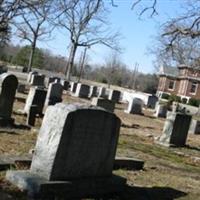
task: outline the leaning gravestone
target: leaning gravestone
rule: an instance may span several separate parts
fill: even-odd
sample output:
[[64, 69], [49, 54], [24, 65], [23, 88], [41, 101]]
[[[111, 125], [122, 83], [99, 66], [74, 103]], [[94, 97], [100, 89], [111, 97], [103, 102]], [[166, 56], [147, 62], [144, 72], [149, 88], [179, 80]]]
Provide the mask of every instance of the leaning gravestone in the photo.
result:
[[3, 126], [11, 125], [14, 121], [11, 117], [12, 112], [13, 108], [17, 86], [18, 86], [18, 82], [17, 77], [11, 74], [5, 73], [4, 73], [0, 75], [0, 125]]
[[109, 193], [116, 192], [125, 184], [125, 180], [112, 174], [113, 167], [116, 151], [119, 134], [120, 124], [120, 120], [117, 116], [102, 109], [76, 104], [75, 105], [58, 103], [54, 106], [49, 106], [46, 111], [36, 144], [36, 146], [32, 161], [30, 170], [26, 171], [7, 171], [6, 178], [23, 190], [27, 190], [29, 194], [36, 195], [52, 197], [61, 197], [63, 194], [66, 199], [87, 198], [85, 197], [101, 196]]
[[115, 102], [112, 101], [107, 99], [99, 98], [94, 97], [93, 99], [92, 97], [91, 105], [92, 105], [104, 108], [106, 110], [111, 111], [109, 112], [114, 112], [115, 106]]
[[47, 91], [46, 90], [39, 87], [31, 87], [29, 91], [28, 98], [27, 96], [26, 103], [24, 109], [24, 111], [22, 111], [28, 115], [29, 115], [30, 110], [31, 106], [37, 106], [36, 113], [37, 114], [39, 114], [41, 116], [43, 112], [43, 109], [47, 93]]
[[78, 83], [76, 89], [75, 96], [78, 97], [84, 98], [88, 98], [88, 97], [90, 90], [90, 86], [86, 85], [87, 84]]
[[48, 88], [45, 104], [45, 106], [51, 105], [55, 105], [57, 103], [61, 102], [62, 100], [63, 86], [59, 83], [50, 83]]
[[164, 125], [163, 132], [160, 138], [158, 139], [158, 143], [165, 146], [175, 146], [180, 147], [185, 145], [188, 132], [191, 120], [191, 116], [189, 115], [183, 114], [181, 113], [167, 112], [167, 117]]
[[115, 102], [116, 103], [118, 103], [120, 99], [121, 92], [117, 90], [110, 90], [109, 94], [108, 99]]
[[127, 113], [134, 114], [142, 114], [142, 110], [143, 102], [141, 99], [137, 98], [133, 98], [133, 100], [132, 98], [128, 105], [128, 109], [124, 111]]

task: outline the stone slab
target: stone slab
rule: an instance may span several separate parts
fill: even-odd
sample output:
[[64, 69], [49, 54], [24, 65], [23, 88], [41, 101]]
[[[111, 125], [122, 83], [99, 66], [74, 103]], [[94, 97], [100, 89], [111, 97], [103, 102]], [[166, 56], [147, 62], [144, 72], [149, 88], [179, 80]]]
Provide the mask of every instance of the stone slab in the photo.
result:
[[114, 166], [113, 168], [114, 170], [119, 169], [137, 170], [142, 170], [144, 165], [144, 161], [138, 159], [125, 157], [116, 157], [114, 162]]
[[105, 195], [109, 195], [115, 193], [122, 192], [125, 187], [126, 183], [126, 179], [124, 178], [113, 175], [109, 177], [97, 178], [92, 178], [76, 179], [65, 181], [49, 181], [37, 175], [32, 173], [28, 170], [26, 171], [7, 171], [6, 175], [6, 179], [24, 191], [27, 191], [28, 195], [35, 199], [40, 198], [64, 198], [68, 199], [85, 198], [94, 198], [101, 197]]

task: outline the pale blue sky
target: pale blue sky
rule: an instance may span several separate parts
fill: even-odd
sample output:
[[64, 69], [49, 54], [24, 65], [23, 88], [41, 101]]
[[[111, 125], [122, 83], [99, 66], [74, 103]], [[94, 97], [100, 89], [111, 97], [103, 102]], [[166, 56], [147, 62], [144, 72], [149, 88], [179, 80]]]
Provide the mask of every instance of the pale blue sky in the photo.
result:
[[[110, 12], [109, 19], [112, 25], [112, 30], [119, 30], [123, 38], [120, 43], [123, 48], [123, 53], [120, 58], [129, 68], [133, 69], [136, 62], [139, 64], [139, 71], [146, 73], [154, 73], [153, 63], [152, 65], [153, 56], [147, 55], [147, 47], [150, 47], [152, 44], [153, 38], [159, 30], [159, 24], [162, 24], [167, 18], [172, 17], [178, 14], [181, 10], [179, 3], [186, 0], [158, 0], [158, 9], [159, 15], [149, 19], [147, 15], [151, 13], [146, 13], [140, 20], [136, 14], [136, 11], [139, 11], [139, 7], [135, 10], [131, 10], [131, 6], [132, 0], [115, 0], [115, 2], [119, 7], [111, 7]], [[68, 53], [67, 47], [69, 43], [68, 38], [66, 32], [60, 31], [56, 31], [53, 35], [53, 39], [47, 42], [38, 42], [38, 47], [49, 49], [53, 53], [67, 57]], [[110, 49], [104, 48], [101, 46], [96, 46], [88, 51], [89, 59], [89, 63], [93, 64], [94, 63], [103, 64], [105, 61], [105, 57], [110, 54]], [[150, 0], [146, 0], [147, 3], [152, 1]], [[79, 57], [77, 54], [77, 60]]]

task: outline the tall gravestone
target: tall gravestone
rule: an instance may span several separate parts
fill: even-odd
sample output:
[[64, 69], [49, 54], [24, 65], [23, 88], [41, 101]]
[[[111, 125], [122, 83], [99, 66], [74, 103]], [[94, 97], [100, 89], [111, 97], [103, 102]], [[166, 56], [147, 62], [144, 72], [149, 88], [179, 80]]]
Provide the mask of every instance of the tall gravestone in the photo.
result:
[[16, 90], [18, 85], [18, 81], [16, 76], [11, 74], [5, 73], [4, 73], [0, 75], [0, 125], [7, 125], [12, 124], [14, 120], [11, 117], [14, 102], [15, 98]]
[[[120, 178], [118, 180], [112, 173], [119, 134], [120, 124], [120, 120], [117, 116], [102, 109], [76, 104], [64, 104], [60, 103], [53, 106], [49, 106], [46, 111], [38, 137], [32, 161], [30, 170], [26, 171], [8, 171], [6, 176], [8, 180], [15, 184], [22, 189], [27, 190], [30, 194], [45, 193], [45, 185], [48, 195], [52, 192], [53, 194], [64, 195], [66, 199], [73, 199], [83, 197], [102, 195], [112, 192], [116, 192], [121, 185], [125, 183], [125, 180]], [[61, 187], [65, 189], [61, 194]]]
[[44, 104], [46, 99], [47, 92], [46, 90], [39, 87], [31, 87], [29, 91], [28, 98], [27, 96], [26, 102], [23, 113], [29, 114], [31, 106], [37, 106], [37, 108], [35, 108], [36, 112], [36, 114], [42, 115], [43, 111]]
[[158, 143], [166, 146], [175, 146], [180, 147], [185, 145], [191, 120], [191, 116], [189, 115], [183, 114], [181, 113], [167, 112], [167, 117], [164, 126], [162, 134], [158, 141]]
[[61, 102], [62, 100], [63, 86], [59, 83], [50, 83], [48, 88], [45, 104], [45, 106], [51, 105], [55, 105], [57, 103]]
[[90, 86], [86, 85], [87, 84], [78, 83], [77, 87], [76, 88], [75, 96], [78, 97], [84, 98], [88, 98], [88, 97], [90, 90]]
[[116, 103], [118, 103], [120, 99], [121, 92], [117, 90], [110, 90], [109, 94], [108, 99], [115, 102]]

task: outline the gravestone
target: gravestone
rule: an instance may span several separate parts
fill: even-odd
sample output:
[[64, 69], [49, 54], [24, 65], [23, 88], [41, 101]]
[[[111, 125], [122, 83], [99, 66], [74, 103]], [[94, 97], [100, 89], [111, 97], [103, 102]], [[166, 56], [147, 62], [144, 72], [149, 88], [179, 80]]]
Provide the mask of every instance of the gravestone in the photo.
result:
[[63, 87], [63, 90], [68, 91], [70, 87], [70, 85], [69, 81], [65, 80], [61, 80], [61, 83]]
[[127, 113], [134, 114], [142, 114], [143, 101], [141, 99], [137, 98], [133, 98], [133, 100], [132, 98], [128, 105], [128, 109], [124, 111]]
[[74, 93], [76, 92], [77, 84], [79, 83], [75, 82], [70, 82], [70, 90], [73, 94]]
[[198, 134], [199, 136], [200, 132], [200, 121], [198, 120], [192, 119], [191, 122], [189, 130], [189, 133], [196, 134]]
[[118, 103], [120, 99], [121, 92], [117, 90], [110, 90], [109, 94], [108, 99], [115, 102], [116, 103]]
[[51, 105], [55, 105], [57, 103], [61, 102], [62, 100], [63, 86], [59, 83], [50, 83], [48, 88], [45, 104], [45, 106]]
[[156, 107], [156, 112], [155, 110], [156, 114], [155, 112], [155, 117], [160, 117], [165, 118], [167, 113], [168, 107], [166, 104], [158, 104]]
[[25, 93], [26, 89], [26, 85], [24, 84], [20, 84], [22, 83], [18, 84], [17, 91], [19, 93]]
[[16, 90], [18, 85], [18, 81], [16, 76], [11, 74], [5, 73], [4, 73], [0, 75], [0, 125], [3, 126], [11, 125], [14, 121], [11, 117], [14, 102], [15, 98]]
[[31, 71], [33, 72], [29, 72], [27, 79], [27, 83], [30, 83], [33, 75], [37, 75], [39, 73], [35, 71]]
[[35, 124], [36, 116], [38, 112], [38, 106], [36, 105], [32, 105], [29, 110], [29, 112], [27, 116], [27, 119], [26, 124], [32, 126], [36, 125]]
[[87, 84], [78, 83], [76, 89], [75, 96], [78, 97], [84, 98], [88, 98], [88, 97], [90, 90], [90, 86], [86, 85]]
[[105, 98], [106, 98], [106, 88], [102, 87], [99, 87], [98, 90], [98, 97]]
[[109, 112], [114, 112], [115, 106], [115, 102], [112, 101], [107, 99], [102, 98], [98, 98], [94, 97], [93, 99], [92, 97], [91, 105], [92, 105], [104, 108], [106, 110], [111, 111]]
[[154, 95], [150, 96], [149, 96], [148, 100], [147, 105], [148, 108], [155, 109], [156, 105], [156, 104], [158, 101], [158, 97]]
[[54, 198], [61, 195], [64, 195], [65, 199], [74, 199], [84, 197], [99, 196], [115, 192], [125, 184], [125, 180], [112, 174], [118, 139], [120, 126], [120, 120], [117, 116], [102, 109], [94, 107], [90, 107], [78, 104], [64, 104], [60, 103], [53, 106], [49, 106], [46, 111], [38, 137], [30, 169], [26, 171], [8, 171], [6, 175], [7, 180], [13, 183], [23, 190], [27, 190], [29, 194], [35, 196], [39, 194], [44, 197], [46, 195], [52, 195]]
[[88, 97], [90, 98], [95, 97], [97, 97], [97, 86], [90, 86], [90, 89]]
[[173, 146], [180, 147], [185, 145], [189, 128], [191, 120], [191, 116], [189, 115], [183, 114], [181, 113], [167, 112], [167, 117], [164, 126], [162, 134], [158, 140], [158, 143], [165, 146]]
[[55, 82], [59, 83], [60, 82], [60, 78], [58, 77], [48, 77], [46, 83], [46, 87], [48, 87], [50, 83], [54, 83]]
[[35, 74], [31, 76], [31, 78], [30, 85], [35, 86], [40, 86], [44, 87], [45, 75], [39, 74]]
[[43, 109], [47, 93], [47, 91], [46, 90], [39, 87], [31, 87], [29, 91], [28, 98], [27, 96], [26, 103], [24, 109], [24, 111], [22, 111], [28, 115], [30, 111], [31, 106], [37, 106], [37, 110], [36, 114], [39, 114], [41, 116], [43, 112]]

